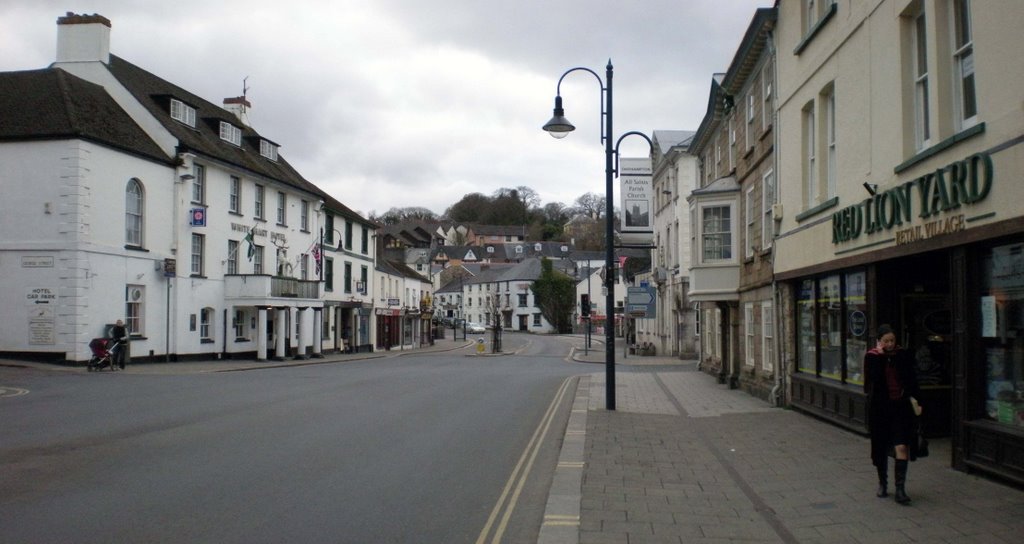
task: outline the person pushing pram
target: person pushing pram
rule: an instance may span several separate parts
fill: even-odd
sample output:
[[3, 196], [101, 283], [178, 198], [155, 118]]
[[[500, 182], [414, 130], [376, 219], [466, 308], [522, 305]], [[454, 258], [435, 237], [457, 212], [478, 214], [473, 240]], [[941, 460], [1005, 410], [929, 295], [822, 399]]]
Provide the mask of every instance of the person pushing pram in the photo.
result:
[[110, 338], [104, 337], [95, 338], [90, 342], [89, 347], [92, 353], [92, 357], [88, 363], [87, 368], [90, 372], [108, 367], [112, 370], [116, 368], [125, 369], [125, 353], [128, 337], [126, 329], [122, 320], [118, 319], [115, 324], [110, 330]]

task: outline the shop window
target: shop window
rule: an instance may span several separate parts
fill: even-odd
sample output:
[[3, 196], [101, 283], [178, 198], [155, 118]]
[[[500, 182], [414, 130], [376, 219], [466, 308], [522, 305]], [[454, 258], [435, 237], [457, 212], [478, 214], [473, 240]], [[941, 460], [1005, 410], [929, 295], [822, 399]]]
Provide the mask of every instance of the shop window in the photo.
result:
[[798, 371], [837, 381], [853, 384], [863, 384], [862, 361], [870, 339], [867, 320], [866, 271], [859, 269], [840, 274], [835, 274], [814, 279], [803, 279], [798, 286], [796, 305], [798, 342], [797, 365]]
[[834, 275], [819, 279], [818, 292], [819, 296], [817, 305], [819, 324], [820, 376], [837, 380], [841, 379], [841, 370], [842, 360], [841, 356], [842, 342], [840, 276]]
[[987, 418], [1003, 424], [1024, 427], [1024, 242], [991, 248], [982, 259], [982, 282], [980, 304], [980, 332], [985, 363], [985, 396], [984, 408]]
[[798, 330], [798, 357], [797, 366], [799, 371], [816, 375], [817, 369], [817, 355], [816, 351], [814, 310], [815, 296], [815, 281], [811, 279], [805, 279], [800, 282], [796, 303]]
[[867, 324], [866, 283], [866, 273], [861, 271], [846, 273], [845, 284], [845, 313], [847, 321], [846, 329], [846, 382], [854, 384], [863, 385], [863, 359], [868, 348], [871, 337]]

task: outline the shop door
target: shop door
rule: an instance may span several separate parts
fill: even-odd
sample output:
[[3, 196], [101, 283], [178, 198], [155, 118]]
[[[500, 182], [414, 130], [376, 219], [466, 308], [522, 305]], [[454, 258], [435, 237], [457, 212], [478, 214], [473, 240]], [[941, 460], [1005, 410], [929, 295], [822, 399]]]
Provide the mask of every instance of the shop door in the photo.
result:
[[926, 435], [934, 437], [949, 436], [951, 429], [952, 379], [951, 362], [952, 320], [949, 297], [943, 295], [912, 294], [901, 297], [902, 322], [904, 326], [903, 337], [899, 340], [915, 357], [917, 364], [917, 375], [922, 398], [918, 399], [923, 408], [922, 427]]

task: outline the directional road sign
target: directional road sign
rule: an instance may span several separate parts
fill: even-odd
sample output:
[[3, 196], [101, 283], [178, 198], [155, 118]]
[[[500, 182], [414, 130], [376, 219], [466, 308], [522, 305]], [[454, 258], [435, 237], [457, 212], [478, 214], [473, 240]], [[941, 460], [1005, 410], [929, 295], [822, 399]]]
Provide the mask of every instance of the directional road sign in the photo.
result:
[[627, 288], [626, 312], [632, 317], [637, 318], [656, 318], [656, 288], [648, 286], [642, 286], [638, 287], [631, 286]]

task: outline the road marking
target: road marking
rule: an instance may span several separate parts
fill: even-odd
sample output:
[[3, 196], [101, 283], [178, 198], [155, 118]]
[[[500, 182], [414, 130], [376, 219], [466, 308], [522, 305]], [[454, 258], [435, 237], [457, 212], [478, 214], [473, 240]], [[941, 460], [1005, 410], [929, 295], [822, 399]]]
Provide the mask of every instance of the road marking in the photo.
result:
[[580, 516], [564, 515], [546, 515], [544, 519], [543, 525], [548, 526], [554, 526], [577, 527], [580, 525]]
[[29, 390], [21, 388], [2, 386], [0, 386], [0, 397], [12, 397], [21, 396], [29, 393]]
[[576, 378], [570, 377], [564, 380], [542, 419], [515, 466], [501, 494], [475, 544], [481, 544], [485, 543], [499, 515], [504, 510], [501, 520], [496, 527], [491, 543], [499, 543], [507, 527], [508, 522], [517, 504], [519, 497], [532, 468], [534, 462], [549, 430], [558, 406], [564, 397], [571, 381]]

